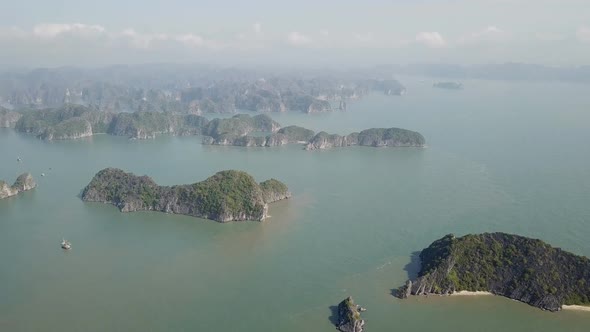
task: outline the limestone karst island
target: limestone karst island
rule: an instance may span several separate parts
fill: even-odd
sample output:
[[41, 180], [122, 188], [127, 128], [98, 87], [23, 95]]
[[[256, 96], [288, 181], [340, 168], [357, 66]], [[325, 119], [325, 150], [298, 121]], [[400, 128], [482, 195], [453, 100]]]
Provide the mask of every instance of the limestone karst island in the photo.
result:
[[46, 109], [35, 112], [27, 112], [23, 114], [12, 112], [10, 117], [6, 115], [5, 125], [13, 127], [19, 132], [31, 134], [41, 139], [50, 140], [78, 139], [103, 133], [119, 136], [126, 136], [133, 139], [147, 139], [163, 134], [183, 136], [190, 135], [201, 135], [203, 145], [226, 145], [252, 147], [263, 147], [280, 146], [288, 144], [303, 144], [306, 150], [312, 150], [351, 146], [388, 147], [424, 147], [426, 143], [424, 138], [420, 133], [400, 128], [372, 128], [344, 135], [330, 134], [322, 131], [317, 134], [313, 131], [299, 126], [282, 126], [266, 114], [251, 116], [247, 114], [240, 114], [227, 118], [217, 118], [210, 120], [203, 116], [190, 114], [151, 112], [118, 113], [98, 112], [86, 106], [69, 104], [56, 109]]
[[420, 253], [421, 267], [417, 279], [409, 281], [397, 291], [398, 297], [405, 298], [412, 295], [438, 294], [444, 295], [462, 291], [487, 292], [520, 301], [545, 310], [554, 311], [561, 310], [563, 305], [590, 305], [590, 259], [570, 253], [559, 248], [555, 248], [540, 240], [503, 233], [484, 233], [459, 237], [448, 235], [434, 242]]
[[292, 197], [286, 185], [276, 179], [270, 179], [257, 184], [252, 176], [242, 171], [230, 170], [219, 172], [203, 181], [188, 185], [160, 186], [147, 176], [137, 176], [119, 169], [107, 168], [97, 173], [82, 193], [81, 197], [83, 201], [108, 203], [117, 206], [122, 212], [143, 211], [159, 211], [168, 213], [181, 214], [223, 222], [253, 220], [261, 221], [268, 217], [268, 204]]
[[19, 176], [11, 187], [7, 182], [0, 180], [0, 199], [2, 199], [13, 196], [18, 195], [19, 193], [33, 189], [36, 187], [36, 183], [31, 174], [29, 173], [24, 173]]

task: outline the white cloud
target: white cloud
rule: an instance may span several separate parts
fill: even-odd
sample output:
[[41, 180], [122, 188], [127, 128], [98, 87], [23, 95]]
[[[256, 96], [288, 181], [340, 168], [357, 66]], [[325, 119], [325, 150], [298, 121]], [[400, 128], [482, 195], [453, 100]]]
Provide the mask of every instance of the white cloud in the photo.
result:
[[464, 44], [486, 42], [498, 42], [506, 40], [508, 37], [508, 33], [501, 29], [495, 26], [491, 25], [483, 29], [466, 35], [459, 38], [457, 42], [460, 44]]
[[417, 34], [415, 38], [416, 42], [421, 43], [429, 47], [434, 48], [439, 48], [447, 46], [447, 42], [439, 32], [421, 32]]
[[291, 45], [298, 46], [309, 44], [311, 41], [311, 39], [305, 35], [301, 33], [294, 31], [295, 32], [291, 32], [287, 37], [287, 40]]
[[191, 33], [172, 35], [161, 33], [148, 34], [140, 33], [132, 29], [125, 29], [120, 34], [121, 37], [128, 39], [132, 47], [148, 49], [149, 48], [157, 47], [156, 43], [169, 42], [176, 42], [186, 47], [195, 48], [202, 47], [215, 48], [217, 45], [213, 42], [207, 40], [201, 36]]
[[580, 26], [582, 27], [579, 27], [576, 33], [576, 36], [579, 41], [586, 42], [590, 42], [590, 27], [584, 26]]
[[78, 23], [70, 24], [63, 24], [39, 24], [33, 27], [33, 35], [40, 38], [49, 39], [54, 38], [61, 35], [68, 34], [74, 35], [82, 37], [90, 37], [95, 36], [101, 34], [105, 32], [105, 28], [99, 25], [90, 25]]
[[193, 34], [182, 34], [184, 35], [179, 35], [174, 37], [174, 41], [175, 40], [187, 46], [194, 47], [199, 47], [204, 46], [205, 42], [205, 41], [201, 36]]
[[145, 34], [136, 32], [134, 29], [129, 28], [124, 30], [120, 33], [120, 37], [121, 36], [128, 39], [133, 47], [140, 48], [149, 48], [153, 42], [158, 41], [165, 41], [169, 39], [168, 35], [162, 33], [154, 34]]
[[261, 23], [258, 22], [253, 24], [253, 29], [256, 34], [260, 34], [262, 31], [262, 27]]

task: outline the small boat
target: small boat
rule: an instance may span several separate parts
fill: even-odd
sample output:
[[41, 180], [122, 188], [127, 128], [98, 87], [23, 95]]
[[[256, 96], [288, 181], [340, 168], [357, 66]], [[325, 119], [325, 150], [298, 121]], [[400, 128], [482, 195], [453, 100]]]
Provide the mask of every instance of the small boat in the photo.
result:
[[23, 160], [19, 157], [17, 157], [17, 162], [21, 162]]
[[62, 249], [66, 250], [70, 250], [71, 248], [71, 244], [70, 242], [65, 240], [66, 239], [62, 239], [61, 246]]
[[44, 177], [45, 175], [45, 173], [41, 173], [41, 176]]

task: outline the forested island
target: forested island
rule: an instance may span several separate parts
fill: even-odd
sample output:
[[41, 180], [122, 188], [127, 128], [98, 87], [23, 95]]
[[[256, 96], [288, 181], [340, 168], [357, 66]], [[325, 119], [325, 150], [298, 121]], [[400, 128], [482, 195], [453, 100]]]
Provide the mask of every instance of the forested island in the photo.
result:
[[322, 132], [319, 133], [312, 138], [306, 146], [306, 150], [326, 149], [336, 147], [354, 146], [387, 147], [425, 147], [425, 139], [420, 133], [400, 128], [371, 128], [357, 133], [357, 132], [344, 136]]
[[452, 294], [459, 291], [484, 291], [521, 301], [544, 310], [557, 311], [564, 305], [590, 305], [590, 260], [549, 245], [541, 240], [503, 233], [485, 233], [458, 237], [449, 234], [434, 242], [420, 253], [421, 267], [416, 280], [410, 280], [396, 291], [399, 297], [405, 298], [411, 295], [444, 294]]
[[221, 145], [267, 147], [296, 143], [304, 145], [306, 150], [326, 149], [334, 147], [359, 146], [424, 147], [425, 138], [419, 133], [399, 128], [373, 128], [343, 136], [321, 132], [317, 134], [312, 130], [297, 126], [283, 126], [265, 114], [251, 116], [247, 114], [238, 114], [228, 118], [217, 118], [210, 120], [202, 116], [191, 114], [151, 112], [117, 113], [100, 112], [85, 106], [69, 104], [57, 109], [50, 109], [24, 112], [23, 114], [12, 112], [8, 113], [6, 122], [19, 132], [31, 134], [41, 139], [50, 140], [77, 139], [103, 133], [137, 139], [153, 138], [159, 134], [182, 135], [203, 135], [202, 143], [206, 145]]
[[180, 214], [209, 219], [221, 222], [255, 220], [261, 221], [268, 217], [268, 204], [292, 197], [286, 185], [278, 180], [272, 179], [260, 183], [256, 182], [252, 176], [242, 171], [230, 170], [219, 172], [203, 181], [188, 185], [158, 186], [149, 176], [139, 176], [113, 168], [107, 168], [98, 172], [82, 192], [81, 197], [83, 201], [108, 203], [117, 206], [122, 212], [143, 211], [159, 211], [169, 213]]
[[31, 174], [29, 173], [24, 173], [19, 176], [11, 187], [7, 182], [0, 180], [0, 199], [2, 199], [13, 196], [18, 195], [19, 193], [33, 189], [36, 187], [36, 183]]

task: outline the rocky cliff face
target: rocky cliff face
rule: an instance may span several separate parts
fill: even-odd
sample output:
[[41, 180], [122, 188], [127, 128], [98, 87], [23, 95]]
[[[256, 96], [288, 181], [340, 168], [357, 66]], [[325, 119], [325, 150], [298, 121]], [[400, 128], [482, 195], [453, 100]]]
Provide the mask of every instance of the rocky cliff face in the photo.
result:
[[325, 132], [321, 132], [316, 134], [306, 146], [306, 150], [328, 149], [335, 147], [342, 147], [354, 145], [358, 145], [358, 141], [354, 135], [343, 136], [335, 134], [329, 134]]
[[365, 323], [360, 315], [359, 308], [353, 301], [352, 297], [349, 297], [344, 300], [338, 305], [338, 317], [337, 330], [344, 332], [362, 332]]
[[486, 291], [520, 301], [545, 310], [558, 311], [565, 304], [590, 304], [590, 260], [550, 246], [539, 240], [502, 233], [486, 233], [478, 235], [469, 235], [459, 238], [448, 235], [434, 242], [420, 253], [422, 266], [417, 279], [409, 282], [398, 289], [398, 296], [404, 298], [413, 295], [436, 294], [451, 294], [457, 291]]
[[0, 199], [6, 198], [11, 196], [15, 196], [21, 192], [30, 190], [35, 188], [36, 184], [31, 174], [29, 173], [25, 173], [20, 175], [12, 186], [10, 186], [5, 182], [0, 180]]
[[276, 180], [268, 180], [259, 185], [248, 173], [237, 171], [222, 171], [203, 181], [191, 185], [165, 186], [159, 186], [150, 178], [146, 176], [136, 176], [118, 169], [109, 168], [98, 172], [87, 187], [83, 190], [82, 197], [83, 201], [109, 203], [115, 205], [123, 212], [127, 212], [143, 210], [181, 214], [210, 219], [222, 222], [250, 220], [264, 220], [267, 216], [268, 204], [276, 200], [290, 197], [285, 185]]
[[4, 108], [0, 107], [0, 128], [14, 128], [18, 120], [22, 117], [21, 113], [14, 112]]

